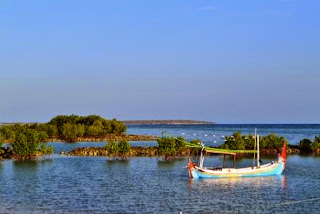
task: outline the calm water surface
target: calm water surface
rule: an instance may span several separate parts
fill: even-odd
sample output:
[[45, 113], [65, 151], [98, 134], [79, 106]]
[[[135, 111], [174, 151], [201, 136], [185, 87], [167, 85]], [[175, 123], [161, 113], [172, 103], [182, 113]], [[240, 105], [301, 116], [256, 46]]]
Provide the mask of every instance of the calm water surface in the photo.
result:
[[[102, 157], [65, 157], [56, 155], [50, 158], [34, 161], [3, 161], [0, 165], [0, 213], [57, 213], [153, 213], [177, 213], [182, 210], [186, 213], [206, 213], [210, 212], [227, 213], [304, 213], [308, 212], [317, 213], [320, 209], [320, 159], [312, 157], [289, 156], [285, 173], [281, 176], [250, 178], [212, 179], [188, 180], [187, 171], [183, 167], [188, 163], [186, 159], [168, 162], [162, 161], [155, 158], [134, 158], [129, 161], [108, 161]], [[219, 157], [213, 157], [208, 159], [208, 164], [219, 161]], [[251, 162], [251, 160], [242, 160], [242, 164]]]
[[[185, 213], [305, 213], [319, 213], [320, 207], [320, 157], [289, 156], [284, 174], [280, 176], [249, 178], [208, 179], [192, 180], [188, 179], [186, 166], [187, 159], [166, 162], [155, 158], [133, 158], [128, 161], [107, 161], [105, 157], [73, 157], [56, 155], [47, 158], [33, 161], [0, 161], [0, 213], [177, 213], [181, 210]], [[238, 127], [229, 127], [219, 130], [204, 126], [194, 128], [171, 128], [165, 127], [168, 132], [173, 135], [180, 132], [192, 136], [196, 133], [202, 133], [205, 140], [208, 136], [204, 133], [218, 133], [222, 135], [232, 132]], [[289, 136], [293, 135], [292, 140], [301, 137], [318, 135], [319, 127], [292, 128], [282, 127], [282, 131], [276, 130]], [[49, 143], [55, 147], [57, 153], [63, 150], [68, 151], [76, 147], [95, 146], [104, 146], [104, 142], [84, 142], [71, 144], [65, 143]], [[160, 133], [163, 127], [139, 127], [130, 127], [128, 132], [149, 134]], [[221, 157], [213, 156], [206, 159], [206, 165], [221, 165]], [[239, 159], [237, 165], [242, 166], [251, 165], [252, 159]], [[139, 146], [156, 145], [155, 142], [137, 142], [132, 143]], [[263, 159], [264, 163], [271, 159]], [[250, 127], [243, 129], [249, 131]], [[207, 142], [212, 142], [209, 138]]]

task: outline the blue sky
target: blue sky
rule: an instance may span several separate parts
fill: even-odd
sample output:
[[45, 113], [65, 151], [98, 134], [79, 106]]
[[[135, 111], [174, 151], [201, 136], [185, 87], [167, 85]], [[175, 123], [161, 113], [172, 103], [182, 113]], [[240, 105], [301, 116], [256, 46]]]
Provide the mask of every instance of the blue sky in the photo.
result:
[[4, 0], [0, 2], [0, 99], [0, 121], [46, 121], [58, 114], [99, 114], [107, 118], [130, 119], [189, 119], [213, 121], [220, 123], [320, 123], [320, 95], [319, 91], [320, 69], [320, 16], [318, 11], [320, 0], [263, 0], [259, 1], [247, 0], [172, 0], [150, 1], [65, 0], [31, 1]]

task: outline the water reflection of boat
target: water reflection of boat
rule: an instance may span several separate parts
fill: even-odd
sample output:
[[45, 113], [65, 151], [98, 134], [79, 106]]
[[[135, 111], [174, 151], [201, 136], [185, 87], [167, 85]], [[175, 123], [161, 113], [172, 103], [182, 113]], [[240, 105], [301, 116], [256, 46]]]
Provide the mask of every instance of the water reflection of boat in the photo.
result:
[[[259, 134], [256, 138], [257, 148], [256, 154], [257, 153], [256, 165], [251, 167], [239, 168], [235, 168], [235, 158], [237, 153], [242, 153], [246, 151], [234, 150], [223, 150], [217, 149], [205, 148], [202, 143], [202, 149], [199, 163], [198, 167], [196, 163], [193, 163], [189, 158], [188, 170], [189, 168], [189, 177], [194, 178], [212, 178], [235, 177], [245, 177], [262, 176], [281, 175], [285, 168], [286, 158], [286, 143], [284, 142], [281, 155], [278, 155], [278, 160], [267, 164], [260, 165], [259, 142]], [[219, 167], [205, 167], [203, 163], [204, 159], [203, 152], [219, 154], [223, 154], [224, 156], [223, 166]], [[230, 155], [234, 156], [234, 161], [233, 168], [225, 168], [225, 155]]]

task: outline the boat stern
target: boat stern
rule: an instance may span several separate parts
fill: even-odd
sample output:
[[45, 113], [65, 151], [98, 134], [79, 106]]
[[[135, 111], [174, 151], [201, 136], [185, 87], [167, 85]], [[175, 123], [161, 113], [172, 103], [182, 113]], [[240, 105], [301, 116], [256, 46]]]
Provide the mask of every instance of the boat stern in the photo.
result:
[[282, 149], [281, 156], [279, 153], [278, 161], [282, 166], [282, 171], [281, 173], [284, 171], [286, 163], [286, 142], [284, 142]]
[[189, 174], [189, 178], [197, 178], [195, 179], [199, 178], [199, 177], [195, 169], [195, 166], [196, 164], [192, 162], [190, 158], [189, 157], [188, 170]]

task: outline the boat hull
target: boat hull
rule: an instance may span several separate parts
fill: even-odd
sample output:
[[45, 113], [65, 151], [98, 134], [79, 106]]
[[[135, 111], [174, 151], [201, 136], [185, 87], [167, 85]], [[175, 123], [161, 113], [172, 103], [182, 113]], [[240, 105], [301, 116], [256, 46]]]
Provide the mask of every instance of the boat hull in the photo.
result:
[[285, 167], [284, 168], [284, 164], [282, 161], [278, 162], [277, 162], [264, 165], [258, 168], [257, 167], [251, 168], [241, 168], [239, 169], [227, 168], [220, 170], [212, 170], [204, 168], [203, 169], [196, 166], [194, 166], [192, 170], [191, 169], [189, 173], [191, 178], [215, 178], [236, 177], [246, 177], [265, 176], [269, 176], [278, 175], [282, 174], [283, 171]]
[[203, 167], [203, 162], [199, 167], [189, 159], [188, 170], [189, 168], [189, 177], [192, 178], [214, 178], [237, 177], [248, 177], [265, 176], [269, 176], [280, 175], [284, 171], [286, 163], [286, 143], [284, 143], [283, 146], [281, 155], [278, 156], [278, 161], [273, 162], [271, 163], [262, 165], [258, 167], [254, 167], [238, 168], [239, 169], [231, 168], [209, 169], [210, 168]]

